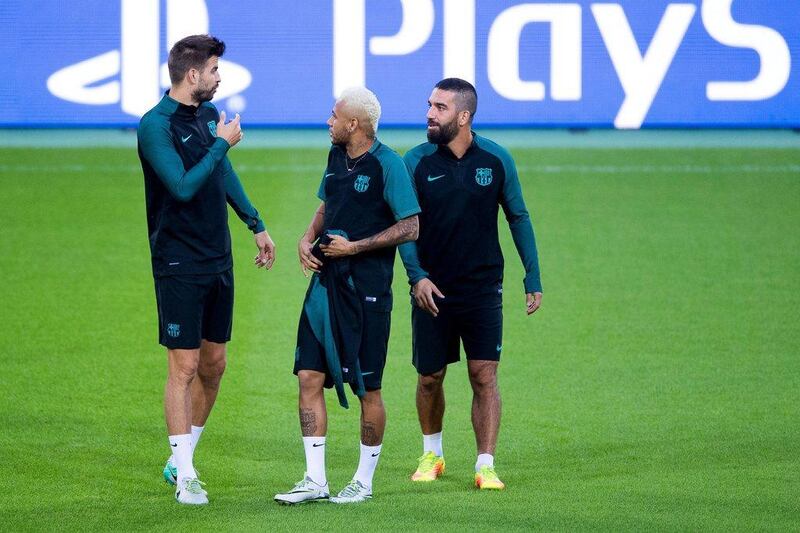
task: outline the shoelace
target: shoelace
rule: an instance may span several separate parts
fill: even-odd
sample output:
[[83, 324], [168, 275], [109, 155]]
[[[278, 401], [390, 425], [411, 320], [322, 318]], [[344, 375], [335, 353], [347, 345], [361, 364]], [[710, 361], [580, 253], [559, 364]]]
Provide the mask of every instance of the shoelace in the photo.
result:
[[358, 494], [360, 487], [358, 483], [354, 480], [349, 483], [340, 493], [340, 497], [352, 497]]
[[313, 486], [317, 485], [309, 479], [305, 478], [294, 485], [293, 491], [302, 490], [318, 490]]
[[184, 482], [184, 487], [186, 491], [190, 493], [197, 494], [203, 492], [202, 486], [206, 485], [205, 483], [195, 478], [193, 478]]

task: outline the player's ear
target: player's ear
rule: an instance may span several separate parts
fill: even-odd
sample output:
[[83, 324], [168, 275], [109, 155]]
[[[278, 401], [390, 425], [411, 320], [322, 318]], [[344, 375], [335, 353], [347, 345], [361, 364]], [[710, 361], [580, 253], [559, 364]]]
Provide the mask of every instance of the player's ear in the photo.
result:
[[466, 110], [463, 110], [459, 115], [459, 126], [462, 127], [468, 124], [469, 122], [470, 112]]
[[187, 73], [187, 81], [191, 84], [196, 84], [199, 76], [199, 72], [197, 69], [191, 68]]

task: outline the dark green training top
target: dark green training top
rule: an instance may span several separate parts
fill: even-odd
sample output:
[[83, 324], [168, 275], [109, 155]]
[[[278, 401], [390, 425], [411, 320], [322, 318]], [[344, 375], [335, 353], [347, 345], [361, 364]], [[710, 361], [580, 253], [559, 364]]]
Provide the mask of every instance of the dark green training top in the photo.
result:
[[502, 283], [504, 262], [498, 237], [498, 206], [502, 206], [525, 270], [524, 287], [527, 293], [542, 292], [535, 236], [522, 193], [515, 165], [510, 154], [497, 144], [473, 132], [474, 140], [461, 159], [457, 159], [447, 146], [424, 143], [409, 151], [403, 158], [413, 177], [422, 210], [418, 241], [400, 245], [400, 252], [412, 285], [427, 276], [446, 296], [478, 294], [495, 291], [498, 283]]
[[138, 127], [138, 151], [144, 174], [147, 217], [153, 272], [156, 277], [180, 274], [214, 274], [232, 268], [231, 243], [228, 222], [227, 202], [231, 205], [237, 214], [255, 234], [264, 230], [264, 224], [245, 193], [239, 179], [226, 155], [229, 145], [225, 140], [216, 136], [216, 125], [219, 120], [217, 109], [208, 101], [198, 107], [183, 105], [166, 94], [161, 101], [143, 116]]
[[[326, 168], [317, 196], [325, 203], [324, 234], [332, 230], [344, 231], [351, 241], [361, 240], [381, 232], [393, 225], [396, 221], [418, 214], [420, 210], [409, 174], [400, 156], [376, 139], [369, 151], [354, 161], [348, 158], [344, 149], [335, 145], [331, 147]], [[374, 309], [389, 311], [392, 305], [391, 290], [395, 252], [395, 247], [391, 246], [355, 255], [350, 257], [350, 267], [355, 287], [359, 294]]]

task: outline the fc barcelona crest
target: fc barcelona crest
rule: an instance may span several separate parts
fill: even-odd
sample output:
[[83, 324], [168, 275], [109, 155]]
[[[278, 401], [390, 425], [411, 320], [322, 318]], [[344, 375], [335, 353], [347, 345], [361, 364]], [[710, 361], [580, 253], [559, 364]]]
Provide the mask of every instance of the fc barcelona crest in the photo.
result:
[[180, 325], [175, 323], [168, 323], [167, 326], [167, 334], [171, 337], [175, 338], [180, 336]]
[[208, 121], [207, 125], [212, 135], [212, 136], [216, 137], [217, 135], [216, 122], [212, 121]]
[[362, 193], [368, 190], [370, 177], [365, 175], [358, 175], [354, 183], [354, 187], [357, 192]]
[[492, 182], [492, 168], [477, 168], [476, 171], [475, 179], [478, 184], [482, 186], [489, 186]]

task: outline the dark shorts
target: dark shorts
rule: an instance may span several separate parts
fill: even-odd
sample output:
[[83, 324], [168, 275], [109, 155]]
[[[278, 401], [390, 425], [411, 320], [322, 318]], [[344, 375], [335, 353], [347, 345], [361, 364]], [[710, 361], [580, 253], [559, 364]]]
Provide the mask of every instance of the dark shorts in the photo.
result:
[[[359, 353], [359, 361], [366, 391], [381, 390], [383, 370], [386, 362], [390, 329], [390, 311], [370, 309], [369, 303], [364, 305], [361, 345]], [[328, 374], [324, 349], [314, 334], [307, 316], [304, 310], [301, 314], [298, 330], [297, 346], [295, 354], [294, 375], [301, 370], [313, 370]]]
[[482, 360], [499, 361], [502, 347], [502, 293], [499, 288], [496, 293], [484, 294], [461, 299], [453, 298], [444, 300], [435, 298], [439, 313], [437, 318], [417, 307], [412, 299], [412, 336], [413, 364], [419, 374], [430, 374], [440, 371], [447, 365], [460, 360], [460, 346], [462, 342], [467, 360]]
[[232, 268], [222, 273], [209, 275], [187, 275], [160, 277], [155, 279], [155, 285], [159, 324], [159, 343], [170, 349], [199, 349], [202, 339], [217, 343], [227, 343], [231, 337], [234, 294], [234, 281]]

